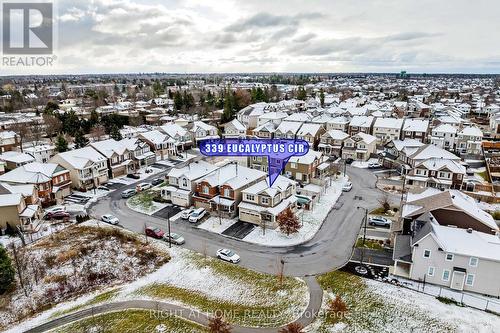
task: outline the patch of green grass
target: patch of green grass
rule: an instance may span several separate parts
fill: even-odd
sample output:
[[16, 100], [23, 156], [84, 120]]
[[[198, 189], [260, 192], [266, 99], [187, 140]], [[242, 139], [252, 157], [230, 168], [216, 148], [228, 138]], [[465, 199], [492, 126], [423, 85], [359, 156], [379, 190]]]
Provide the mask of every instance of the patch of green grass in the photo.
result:
[[355, 275], [346, 272], [338, 271], [320, 275], [317, 279], [323, 290], [327, 291], [331, 297], [331, 294], [338, 295], [345, 301], [348, 309], [347, 315], [342, 317], [329, 315], [321, 316], [318, 332], [329, 332], [331, 327], [338, 323], [342, 322], [346, 325], [345, 332], [388, 332], [396, 330], [391, 325], [396, 322], [403, 320], [409, 325], [420, 327], [425, 327], [428, 332], [453, 332], [455, 328], [450, 323], [446, 323], [431, 317], [426, 313], [413, 306], [413, 304], [399, 303], [394, 302], [390, 297], [385, 297], [373, 291], [366, 283], [364, 279]]
[[441, 303], [448, 304], [453, 304], [459, 306], [460, 306], [460, 303], [452, 299], [445, 297], [438, 296], [435, 298], [441, 302]]
[[90, 300], [82, 304], [72, 307], [68, 309], [54, 312], [51, 316], [51, 318], [55, 318], [59, 317], [68, 313], [74, 312], [81, 309], [94, 305], [100, 304], [112, 299], [118, 294], [119, 290], [120, 289], [113, 289], [106, 292], [100, 294], [96, 296]]
[[187, 255], [191, 262], [201, 269], [208, 266], [214, 273], [232, 279], [248, 291], [248, 297], [252, 299], [252, 304], [244, 304], [249, 301], [244, 299], [239, 302], [229, 301], [215, 298], [199, 292], [177, 287], [163, 283], [151, 284], [136, 291], [137, 294], [144, 295], [158, 299], [179, 301], [188, 306], [192, 306], [203, 312], [214, 313], [222, 310], [228, 321], [234, 324], [245, 326], [276, 327], [287, 323], [299, 316], [293, 310], [307, 305], [302, 303], [304, 293], [307, 293], [307, 288], [304, 282], [295, 278], [284, 277], [281, 283], [276, 275], [263, 274], [221, 261], [210, 258], [204, 258], [200, 255], [192, 253]]
[[155, 196], [154, 192], [150, 190], [139, 193], [128, 200], [128, 204], [133, 207], [139, 207], [148, 210], [153, 208], [153, 200]]
[[378, 241], [366, 239], [365, 243], [363, 247], [363, 240], [362, 238], [358, 238], [355, 246], [358, 248], [367, 248], [375, 250], [383, 250], [383, 245]]
[[480, 177], [484, 179], [485, 181], [490, 182], [490, 181], [487, 170], [485, 170], [481, 172], [476, 173], [480, 176]]
[[101, 332], [132, 333], [146, 333], [157, 332], [156, 327], [163, 324], [167, 333], [207, 333], [208, 329], [196, 323], [186, 320], [182, 318], [169, 315], [163, 313], [159, 315], [155, 311], [135, 310], [124, 310], [126, 311], [112, 312], [103, 314], [81, 320], [56, 329], [50, 332], [57, 333], [63, 333], [70, 332], [74, 333]]
[[498, 210], [492, 213], [490, 213], [495, 220], [500, 220], [500, 210]]

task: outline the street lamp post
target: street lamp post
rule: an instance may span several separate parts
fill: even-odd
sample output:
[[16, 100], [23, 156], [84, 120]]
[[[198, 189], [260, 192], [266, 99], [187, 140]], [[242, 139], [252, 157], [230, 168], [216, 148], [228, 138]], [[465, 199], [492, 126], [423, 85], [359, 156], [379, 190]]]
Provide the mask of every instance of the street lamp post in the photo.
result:
[[366, 235], [367, 221], [368, 210], [367, 208], [358, 206], [357, 209], [364, 209], [365, 213], [364, 220], [364, 224], [363, 241], [363, 247], [364, 247], [366, 239]]

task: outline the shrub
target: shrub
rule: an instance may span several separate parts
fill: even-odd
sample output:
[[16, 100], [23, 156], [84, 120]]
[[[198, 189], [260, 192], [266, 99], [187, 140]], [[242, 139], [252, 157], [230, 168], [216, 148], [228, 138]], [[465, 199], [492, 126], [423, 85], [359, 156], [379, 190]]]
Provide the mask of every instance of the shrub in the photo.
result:
[[328, 306], [328, 310], [330, 314], [338, 317], [340, 316], [344, 316], [348, 311], [347, 305], [346, 304], [342, 299], [340, 295], [336, 295], [334, 299], [329, 302]]
[[15, 272], [10, 258], [5, 248], [0, 244], [0, 294], [2, 294], [8, 290], [9, 290], [14, 280], [14, 276]]

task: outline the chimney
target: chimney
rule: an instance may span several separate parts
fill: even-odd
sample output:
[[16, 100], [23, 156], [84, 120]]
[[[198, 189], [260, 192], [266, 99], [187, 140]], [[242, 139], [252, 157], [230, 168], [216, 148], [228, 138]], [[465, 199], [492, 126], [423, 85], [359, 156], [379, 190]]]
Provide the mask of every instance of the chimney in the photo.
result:
[[472, 234], [473, 229], [472, 228], [468, 228], [467, 231], [467, 233]]

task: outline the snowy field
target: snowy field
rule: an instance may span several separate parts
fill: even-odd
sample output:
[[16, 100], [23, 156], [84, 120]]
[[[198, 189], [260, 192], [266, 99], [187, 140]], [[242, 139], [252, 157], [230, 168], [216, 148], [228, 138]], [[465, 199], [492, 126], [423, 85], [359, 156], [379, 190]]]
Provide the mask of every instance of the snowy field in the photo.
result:
[[[443, 303], [434, 297], [382, 282], [365, 279], [343, 272], [334, 272], [320, 277], [320, 283], [325, 291], [322, 316], [307, 328], [307, 332], [315, 333], [350, 332], [455, 332], [471, 333], [473, 332], [490, 333], [498, 332], [500, 325], [500, 316], [466, 307]], [[327, 317], [327, 303], [336, 295], [340, 295], [347, 305], [348, 311], [347, 315], [342, 319]]]
[[280, 231], [279, 228], [274, 229], [266, 229], [264, 234], [262, 227], [257, 227], [248, 235], [244, 239], [245, 241], [270, 246], [283, 246], [300, 244], [313, 238], [342, 193], [342, 187], [348, 179], [343, 177], [331, 182], [333, 184], [326, 189], [325, 193], [322, 193], [320, 200], [313, 205], [313, 209], [309, 211], [303, 211], [302, 215], [297, 217], [303, 224], [297, 233], [288, 236]]
[[198, 224], [198, 228], [210, 231], [216, 233], [221, 233], [228, 228], [237, 222], [237, 220], [236, 219], [232, 219], [222, 218], [220, 221], [219, 218], [215, 216], [210, 216], [206, 221], [199, 225]]
[[[169, 249], [167, 244], [160, 241], [154, 241], [149, 243], [156, 247], [158, 251], [168, 251], [172, 259], [157, 270], [120, 287], [113, 287], [90, 293], [75, 300], [62, 303], [36, 317], [8, 331], [12, 333], [27, 329], [64, 314], [100, 303], [111, 302], [132, 299], [156, 299], [184, 306], [192, 309], [209, 313], [226, 306], [253, 311], [260, 314], [259, 310], [276, 309], [279, 317], [273, 319], [280, 323], [285, 323], [298, 317], [305, 309], [309, 301], [309, 296], [307, 286], [304, 281], [296, 278], [284, 278], [283, 289], [279, 287], [276, 276], [257, 273], [246, 269], [211, 258], [207, 258], [180, 247], [174, 247]], [[233, 320], [239, 323], [253, 323], [251, 319], [238, 317]]]

